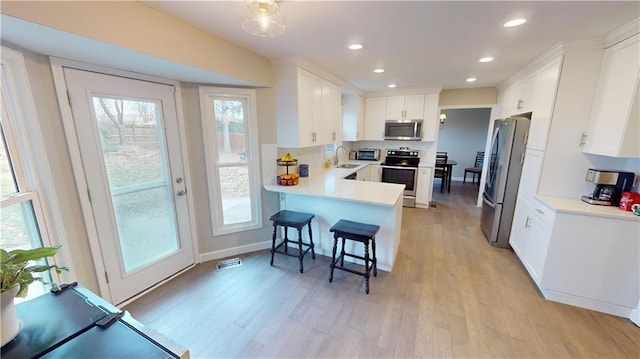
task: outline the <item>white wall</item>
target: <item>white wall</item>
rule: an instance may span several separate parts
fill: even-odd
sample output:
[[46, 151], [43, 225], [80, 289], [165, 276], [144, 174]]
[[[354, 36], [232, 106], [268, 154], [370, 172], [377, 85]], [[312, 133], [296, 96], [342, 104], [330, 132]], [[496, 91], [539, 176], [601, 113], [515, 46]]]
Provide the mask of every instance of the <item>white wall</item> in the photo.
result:
[[[448, 152], [449, 159], [458, 161], [458, 165], [453, 167], [452, 180], [463, 180], [464, 169], [468, 167], [474, 167], [475, 156], [478, 151], [484, 151], [487, 137], [487, 127], [491, 110], [490, 108], [469, 108], [467, 109], [446, 109], [441, 111], [447, 116], [444, 124], [439, 128], [437, 151], [441, 151]], [[467, 178], [471, 180], [471, 174]]]

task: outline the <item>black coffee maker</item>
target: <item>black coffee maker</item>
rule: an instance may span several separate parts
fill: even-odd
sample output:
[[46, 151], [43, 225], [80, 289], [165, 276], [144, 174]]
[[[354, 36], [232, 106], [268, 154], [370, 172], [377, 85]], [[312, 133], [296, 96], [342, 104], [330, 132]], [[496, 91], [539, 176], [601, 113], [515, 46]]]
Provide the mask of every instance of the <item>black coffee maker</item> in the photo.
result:
[[583, 195], [582, 200], [587, 203], [597, 205], [614, 206], [618, 206], [621, 198], [622, 192], [629, 191], [633, 186], [635, 175], [634, 173], [611, 170], [606, 170], [588, 169], [585, 180], [595, 184], [594, 191], [589, 195]]

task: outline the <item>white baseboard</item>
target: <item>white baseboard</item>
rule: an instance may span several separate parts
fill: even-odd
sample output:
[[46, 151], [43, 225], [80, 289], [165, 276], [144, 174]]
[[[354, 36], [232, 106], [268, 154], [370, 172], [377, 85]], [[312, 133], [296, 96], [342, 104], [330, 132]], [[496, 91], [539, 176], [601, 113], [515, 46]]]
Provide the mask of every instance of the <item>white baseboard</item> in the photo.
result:
[[615, 304], [603, 302], [591, 299], [551, 290], [543, 290], [543, 293], [546, 299], [553, 301], [575, 306], [601, 312], [625, 318], [629, 318], [633, 308], [631, 308]]
[[268, 241], [264, 241], [251, 244], [214, 251], [202, 253], [198, 256], [199, 263], [242, 254], [261, 250], [271, 248], [271, 240], [266, 240]]

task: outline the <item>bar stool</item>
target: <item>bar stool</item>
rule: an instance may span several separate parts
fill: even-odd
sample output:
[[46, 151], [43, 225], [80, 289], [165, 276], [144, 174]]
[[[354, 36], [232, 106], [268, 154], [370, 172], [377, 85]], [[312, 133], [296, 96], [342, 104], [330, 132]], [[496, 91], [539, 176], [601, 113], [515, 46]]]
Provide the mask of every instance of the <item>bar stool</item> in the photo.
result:
[[[277, 253], [299, 258], [299, 269], [300, 273], [303, 273], [303, 259], [305, 255], [309, 250], [311, 251], [313, 260], [315, 260], [315, 256], [314, 245], [312, 237], [311, 220], [316, 216], [313, 214], [305, 213], [286, 210], [282, 210], [271, 216], [270, 219], [273, 223], [273, 232], [270, 264], [272, 267], [274, 260], [274, 254]], [[298, 241], [297, 239], [298, 249], [297, 254], [293, 253], [289, 253], [288, 243], [295, 243], [297, 241], [289, 240], [288, 235], [288, 228], [291, 227], [296, 228], [298, 232]], [[276, 233], [278, 225], [284, 227], [285, 238], [281, 243], [276, 246]], [[309, 238], [309, 243], [302, 242], [302, 229], [306, 224], [308, 228]], [[308, 247], [303, 251], [303, 246]], [[279, 248], [284, 246], [284, 249]]]
[[[375, 236], [380, 227], [376, 225], [362, 223], [341, 219], [331, 227], [330, 232], [334, 232], [334, 242], [329, 283], [333, 280], [334, 269], [340, 269], [352, 273], [364, 276], [365, 280], [365, 291], [369, 295], [369, 280], [371, 269], [373, 269], [373, 275], [377, 277], [377, 264]], [[345, 242], [347, 239], [359, 242], [364, 244], [364, 257], [345, 252]], [[344, 267], [344, 256], [365, 260], [364, 272], [360, 272], [349, 268]], [[342, 238], [341, 252], [338, 258], [336, 258], [338, 242], [338, 238]], [[373, 257], [370, 261], [369, 252], [369, 241], [371, 244], [373, 253]], [[336, 264], [340, 262], [339, 266]]]

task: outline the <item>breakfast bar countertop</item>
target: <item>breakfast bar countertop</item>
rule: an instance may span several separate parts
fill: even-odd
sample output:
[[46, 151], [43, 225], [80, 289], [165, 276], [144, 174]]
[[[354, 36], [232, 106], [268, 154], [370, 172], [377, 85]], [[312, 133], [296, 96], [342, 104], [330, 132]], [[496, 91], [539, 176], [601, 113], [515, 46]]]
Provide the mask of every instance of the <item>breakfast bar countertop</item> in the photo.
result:
[[371, 163], [369, 162], [352, 161], [360, 166], [351, 168], [337, 168], [323, 169], [322, 173], [313, 175], [309, 177], [300, 178], [298, 185], [292, 186], [284, 186], [273, 183], [264, 184], [264, 187], [267, 191], [336, 199], [367, 204], [392, 207], [402, 197], [405, 185], [388, 183], [365, 181], [349, 180], [343, 179], [348, 175], [359, 170], [363, 169]]

